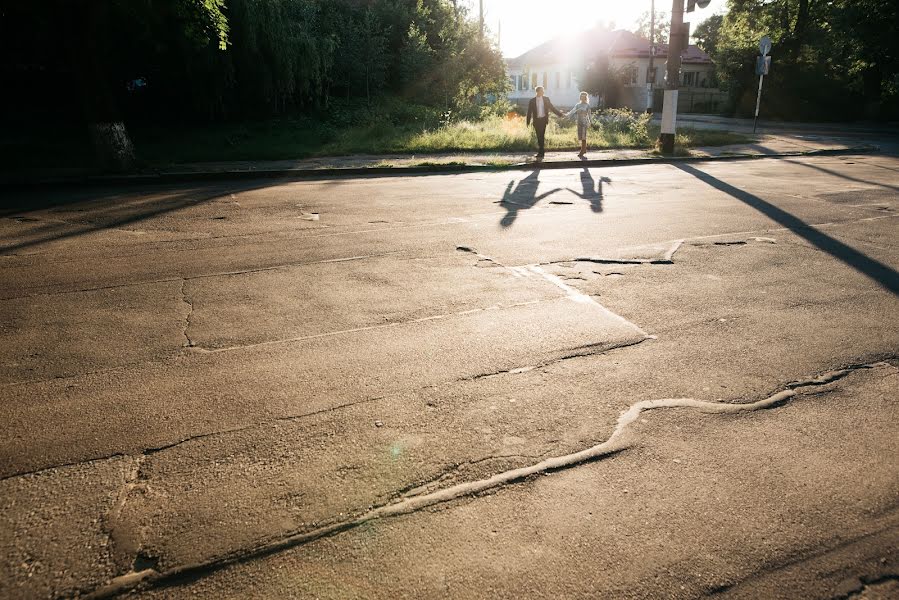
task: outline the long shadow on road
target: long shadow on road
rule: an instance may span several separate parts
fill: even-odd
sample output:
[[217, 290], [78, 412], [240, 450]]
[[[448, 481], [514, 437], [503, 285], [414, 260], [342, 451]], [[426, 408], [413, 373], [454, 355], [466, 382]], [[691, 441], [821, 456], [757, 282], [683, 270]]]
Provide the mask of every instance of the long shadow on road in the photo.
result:
[[855, 177], [816, 165], [796, 160], [788, 159], [782, 159], [786, 162], [795, 165], [811, 169], [850, 181], [876, 186], [895, 191], [899, 191], [899, 186], [871, 181]]
[[[24, 194], [0, 207], [0, 218], [19, 218], [41, 222], [39, 226], [28, 230], [23, 236], [0, 245], [0, 254], [11, 254], [24, 249], [59, 240], [76, 237], [103, 230], [121, 228], [183, 209], [212, 201], [232, 193], [237, 193], [277, 185], [281, 181], [261, 180], [257, 182], [244, 183], [215, 184], [198, 188], [165, 189], [158, 186], [123, 191], [119, 189], [118, 194], [113, 190], [74, 193], [61, 190], [50, 193]], [[62, 207], [78, 210], [82, 215], [79, 221], [55, 220], [47, 217], [42, 212]], [[36, 217], [27, 216], [36, 213]]]
[[591, 204], [591, 210], [596, 213], [603, 212], [603, 183], [609, 183], [612, 181], [607, 177], [601, 176], [594, 180], [588, 168], [584, 167], [580, 175], [580, 179], [582, 191], [578, 192], [569, 188], [565, 188], [571, 192], [583, 199], [588, 200]]
[[675, 167], [689, 174], [757, 210], [809, 242], [819, 249], [831, 255], [859, 272], [864, 274], [894, 294], [899, 296], [899, 272], [884, 264], [862, 253], [806, 223], [794, 215], [750, 193], [722, 181], [687, 164], [675, 163]]
[[556, 188], [538, 195], [536, 194], [539, 184], [539, 169], [535, 169], [531, 174], [518, 181], [517, 186], [513, 180], [509, 182], [502, 198], [499, 203], [507, 212], [500, 221], [500, 225], [504, 228], [510, 227], [517, 218], [519, 211], [532, 208], [542, 199], [561, 190], [561, 188]]

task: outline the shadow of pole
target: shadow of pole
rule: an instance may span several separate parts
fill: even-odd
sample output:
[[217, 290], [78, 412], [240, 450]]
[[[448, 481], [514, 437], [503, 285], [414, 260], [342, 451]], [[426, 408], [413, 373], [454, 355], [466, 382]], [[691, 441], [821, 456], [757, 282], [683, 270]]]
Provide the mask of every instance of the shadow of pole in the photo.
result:
[[862, 253], [806, 223], [799, 218], [750, 193], [722, 181], [689, 165], [681, 163], [673, 166], [687, 173], [757, 210], [809, 242], [817, 248], [829, 254], [854, 269], [867, 276], [894, 294], [899, 296], [899, 272], [884, 264]]
[[848, 175], [816, 165], [796, 160], [786, 158], [782, 161], [795, 165], [811, 169], [850, 181], [876, 186], [895, 191], [899, 191], [899, 187], [893, 185], [869, 181]]

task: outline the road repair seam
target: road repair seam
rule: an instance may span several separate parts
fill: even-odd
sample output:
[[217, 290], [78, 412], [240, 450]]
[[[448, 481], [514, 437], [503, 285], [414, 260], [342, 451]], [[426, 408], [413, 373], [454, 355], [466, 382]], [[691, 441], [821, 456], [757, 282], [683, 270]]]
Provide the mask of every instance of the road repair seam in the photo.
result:
[[788, 384], [787, 388], [755, 402], [740, 404], [703, 401], [692, 398], [674, 398], [638, 401], [618, 416], [614, 431], [606, 441], [577, 452], [546, 459], [531, 465], [505, 471], [484, 479], [457, 484], [444, 489], [413, 496], [368, 510], [356, 518], [333, 523], [310, 531], [293, 534], [280, 539], [222, 555], [201, 562], [175, 567], [167, 571], [158, 571], [152, 568], [130, 572], [115, 578], [83, 597], [93, 599], [117, 596], [142, 585], [147, 586], [177, 585], [182, 580], [200, 577], [230, 565], [266, 556], [361, 526], [374, 520], [395, 517], [416, 512], [428, 507], [483, 493], [490, 490], [529, 479], [533, 476], [566, 469], [618, 453], [630, 446], [623, 438], [627, 428], [644, 412], [666, 408], [687, 408], [710, 414], [735, 414], [776, 408], [785, 404], [797, 395], [797, 389], [831, 383], [844, 377], [854, 371], [889, 364], [885, 361], [854, 365]]
[[[547, 272], [538, 265], [534, 264], [517, 267], [508, 266], [467, 246], [457, 246], [457, 250], [473, 254], [481, 260], [488, 261], [508, 271], [515, 277], [528, 277], [532, 273], [537, 275], [564, 291], [568, 299], [580, 303], [592, 305], [597, 308], [607, 317], [633, 329], [645, 339], [655, 339], [655, 336], [650, 335], [634, 323], [613, 312], [598, 302], [592, 296], [585, 294], [566, 284], [557, 276]], [[680, 246], [684, 240], [677, 240], [665, 254], [665, 259], [670, 262], [673, 255]]]
[[655, 336], [650, 335], [636, 324], [613, 312], [595, 300], [592, 296], [585, 294], [566, 284], [557, 276], [547, 272], [537, 265], [530, 265], [526, 268], [539, 275], [549, 282], [566, 292], [566, 297], [576, 302], [590, 304], [598, 308], [605, 316], [610, 318], [633, 329], [646, 339], [655, 339]]
[[[653, 258], [649, 259], [639, 258], [614, 258], [598, 256], [586, 256], [578, 257], [568, 260], [557, 260], [539, 264], [546, 265], [574, 262], [587, 262], [603, 264], [674, 264], [673, 256], [684, 243], [685, 239], [679, 239], [671, 242], [669, 247], [661, 258]], [[635, 249], [645, 248], [643, 247], [631, 247]], [[624, 249], [619, 249], [619, 253]]]
[[271, 340], [250, 344], [208, 349], [197, 346], [193, 350], [200, 353], [216, 353], [234, 351], [280, 344], [291, 343], [340, 335], [356, 333], [415, 324], [489, 311], [508, 309], [555, 301], [557, 297], [548, 299], [538, 299], [515, 303], [494, 305], [450, 313], [446, 313], [408, 320], [361, 327], [283, 339]]
[[[182, 277], [169, 277], [161, 279], [129, 282], [118, 284], [57, 291], [47, 291], [0, 298], [0, 302], [8, 300], [86, 292], [160, 283], [175, 281], [179, 281]], [[665, 240], [653, 242], [659, 244], [672, 244], [679, 241], [686, 242], [725, 237], [749, 236], [777, 232], [790, 232], [789, 228], [785, 227], [731, 232], [685, 238], [681, 240], [677, 239]], [[210, 273], [191, 276], [185, 279], [208, 278], [266, 271], [290, 267], [317, 264], [324, 262], [338, 262], [332, 258], [325, 261], [295, 262], [238, 271]], [[841, 226], [891, 218], [899, 218], [899, 214], [889, 214], [845, 221], [809, 224], [810, 228]], [[358, 257], [358, 259], [381, 257], [381, 253]], [[298, 236], [299, 241], [321, 236]], [[22, 268], [17, 265], [5, 265], [0, 269], [13, 268]], [[394, 228], [386, 228], [372, 231], [388, 231]], [[195, 251], [196, 247], [189, 249], [176, 251]], [[384, 256], [402, 251], [384, 253]], [[417, 223], [415, 226], [426, 226]], [[564, 260], [559, 262], [572, 262]], [[10, 255], [0, 255], [10, 257]], [[516, 267], [506, 267], [512, 269]]]

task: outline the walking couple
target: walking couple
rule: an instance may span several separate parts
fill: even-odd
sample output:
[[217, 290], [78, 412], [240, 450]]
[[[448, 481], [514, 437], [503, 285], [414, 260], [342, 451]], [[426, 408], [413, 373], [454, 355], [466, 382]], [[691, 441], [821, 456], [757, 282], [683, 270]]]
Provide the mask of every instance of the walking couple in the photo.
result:
[[545, 152], [545, 133], [550, 111], [560, 117], [568, 118], [576, 114], [577, 124], [577, 136], [581, 146], [578, 156], [583, 158], [586, 154], [586, 145], [587, 131], [591, 118], [590, 106], [587, 92], [580, 92], [580, 102], [576, 105], [566, 114], [556, 108], [552, 103], [549, 98], [544, 95], [544, 90], [543, 86], [536, 86], [535, 91], [536, 96], [529, 101], [526, 123], [529, 127], [532, 120], [533, 120], [538, 142], [538, 149], [537, 158], [542, 159]]

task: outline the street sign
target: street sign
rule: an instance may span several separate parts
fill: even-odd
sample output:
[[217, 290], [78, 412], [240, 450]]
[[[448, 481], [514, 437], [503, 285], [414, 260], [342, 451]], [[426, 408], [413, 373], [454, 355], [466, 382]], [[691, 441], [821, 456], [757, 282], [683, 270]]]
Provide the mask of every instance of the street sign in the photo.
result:
[[688, 47], [689, 43], [690, 31], [690, 22], [683, 22], [679, 30], [671, 32], [669, 37], [676, 36], [680, 39], [679, 46], [684, 52]]
[[756, 131], [761, 99], [764, 76], [769, 73], [771, 59], [768, 55], [771, 49], [772, 45], [771, 39], [767, 36], [763, 36], [759, 43], [759, 47], [761, 54], [756, 60], [756, 67], [755, 72], [759, 77], [759, 81], [757, 99], [755, 109], [753, 128], [753, 133], [757, 132]]

